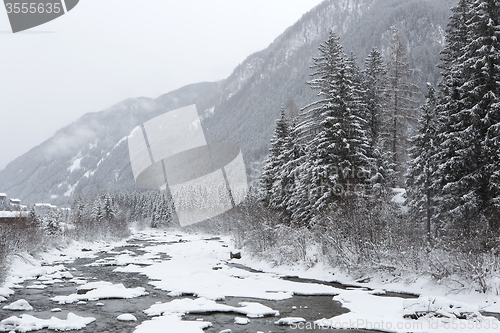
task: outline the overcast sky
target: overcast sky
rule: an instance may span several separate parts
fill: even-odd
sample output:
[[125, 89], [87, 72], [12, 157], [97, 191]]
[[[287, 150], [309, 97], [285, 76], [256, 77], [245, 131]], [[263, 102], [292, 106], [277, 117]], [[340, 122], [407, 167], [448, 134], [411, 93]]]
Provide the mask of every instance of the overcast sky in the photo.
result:
[[9, 162], [50, 137], [59, 129], [79, 118], [83, 113], [100, 111], [126, 98], [144, 96], [153, 98], [190, 83], [219, 80], [228, 77], [233, 69], [249, 55], [266, 47], [288, 27], [322, 0], [81, 0], [75, 8], [62, 17], [24, 32], [12, 34], [6, 11], [0, 8], [0, 170]]

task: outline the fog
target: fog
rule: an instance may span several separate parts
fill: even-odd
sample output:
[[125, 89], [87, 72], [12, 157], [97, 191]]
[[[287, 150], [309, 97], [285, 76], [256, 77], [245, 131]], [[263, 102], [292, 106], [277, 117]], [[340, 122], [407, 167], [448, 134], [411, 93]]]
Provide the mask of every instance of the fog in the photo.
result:
[[75, 8], [60, 18], [24, 32], [12, 34], [5, 9], [0, 9], [0, 140], [2, 147], [0, 158], [0, 170], [9, 162], [50, 137], [59, 129], [86, 113], [100, 111], [126, 98], [143, 96], [155, 97], [190, 83], [221, 80], [230, 75], [233, 69], [249, 55], [266, 47], [281, 33], [322, 0], [185, 0], [181, 1], [155, 0], [144, 2], [128, 0], [86, 0], [80, 2]]

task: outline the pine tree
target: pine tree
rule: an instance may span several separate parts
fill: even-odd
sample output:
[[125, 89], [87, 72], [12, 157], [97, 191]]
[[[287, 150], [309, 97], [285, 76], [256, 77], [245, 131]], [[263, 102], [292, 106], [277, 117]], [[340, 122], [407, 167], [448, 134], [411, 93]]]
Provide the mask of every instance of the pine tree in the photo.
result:
[[313, 102], [302, 109], [301, 117], [303, 120], [297, 127], [301, 142], [310, 143], [312, 139], [317, 136], [321, 129], [322, 114], [329, 103], [333, 103], [335, 91], [332, 90], [332, 83], [336, 81], [336, 77], [340, 70], [340, 64], [345, 60], [345, 54], [343, 48], [340, 44], [339, 39], [332, 30], [327, 41], [319, 46], [320, 55], [317, 57], [313, 57], [314, 65], [310, 68], [315, 71], [309, 75], [314, 78], [306, 83], [311, 87], [311, 89], [318, 91], [317, 96], [317, 101]]
[[453, 165], [455, 160], [454, 156], [457, 148], [461, 141], [459, 137], [450, 135], [450, 134], [458, 129], [454, 124], [455, 120], [453, 115], [461, 108], [460, 95], [459, 89], [463, 84], [465, 80], [461, 71], [461, 62], [464, 58], [465, 47], [468, 42], [468, 28], [466, 23], [470, 15], [470, 0], [460, 0], [457, 6], [452, 9], [452, 14], [446, 30], [446, 44], [444, 49], [441, 53], [441, 62], [438, 67], [442, 69], [442, 79], [440, 83], [441, 93], [437, 107], [438, 121], [439, 125], [437, 139], [439, 144], [439, 148], [434, 158], [438, 165], [434, 178], [435, 187], [436, 191], [435, 196], [436, 205], [435, 209], [438, 220], [443, 220], [448, 211], [453, 205], [452, 203], [455, 199], [451, 193], [443, 191], [445, 187], [457, 170], [455, 165]]
[[404, 177], [407, 161], [407, 150], [409, 147], [408, 139], [415, 120], [415, 114], [417, 103], [415, 99], [418, 89], [411, 81], [412, 75], [412, 71], [406, 54], [405, 47], [400, 33], [397, 29], [393, 28], [393, 32], [391, 44], [391, 51], [387, 66], [387, 74], [388, 82], [386, 111], [384, 115], [384, 127], [381, 133], [385, 149], [390, 152], [389, 158], [391, 171], [392, 185], [395, 187], [404, 185]]
[[476, 113], [482, 118], [478, 129], [482, 135], [481, 140], [481, 164], [484, 164], [484, 173], [481, 177], [482, 183], [481, 195], [485, 205], [484, 213], [492, 230], [498, 231], [500, 227], [500, 210], [498, 204], [499, 189], [498, 174], [500, 170], [500, 163], [498, 153], [500, 134], [499, 128], [500, 124], [500, 3], [495, 0], [475, 0], [471, 8], [472, 14], [467, 23], [473, 37], [466, 50], [466, 54], [470, 59], [466, 64], [466, 68], [471, 68], [473, 74], [470, 80], [476, 86], [472, 90], [469, 85], [464, 85], [462, 91], [467, 93], [472, 101], [476, 103], [471, 109], [482, 110]]
[[103, 200], [102, 196], [98, 196], [94, 201], [92, 208], [91, 214], [93, 221], [98, 222], [102, 222], [104, 219], [103, 204]]
[[453, 10], [453, 15], [448, 26], [446, 38], [447, 45], [444, 52], [441, 67], [443, 71], [443, 97], [440, 101], [438, 108], [442, 125], [439, 130], [440, 151], [436, 154], [438, 165], [435, 182], [440, 190], [437, 199], [436, 209], [440, 217], [454, 230], [470, 239], [477, 231], [483, 220], [487, 222], [490, 231], [498, 232], [500, 225], [498, 197], [500, 187], [498, 175], [500, 168], [498, 153], [500, 133], [498, 129], [500, 120], [500, 28], [499, 24], [500, 4], [493, 0], [462, 0]]
[[419, 222], [425, 217], [425, 229], [429, 243], [431, 240], [431, 220], [433, 213], [433, 199], [434, 193], [433, 188], [434, 182], [433, 175], [436, 169], [436, 164], [433, 158], [437, 151], [437, 128], [436, 105], [437, 103], [434, 88], [428, 83], [427, 101], [421, 108], [421, 115], [419, 121], [418, 134], [411, 138], [412, 147], [410, 151], [411, 160], [409, 166], [406, 183], [407, 189], [408, 205], [410, 208], [412, 218]]
[[280, 200], [281, 193], [275, 184], [279, 179], [280, 168], [284, 165], [283, 157], [284, 159], [283, 151], [289, 136], [289, 127], [286, 120], [285, 112], [285, 108], [281, 107], [281, 117], [277, 121], [275, 131], [270, 143], [269, 153], [265, 163], [260, 181], [261, 194], [264, 204], [268, 207], [276, 208], [281, 207], [281, 198]]
[[113, 199], [109, 194], [105, 194], [102, 199], [102, 215], [104, 220], [108, 222], [113, 220], [114, 219], [116, 214], [116, 210]]
[[446, 31], [446, 44], [441, 54], [441, 63], [437, 66], [442, 69], [442, 76], [441, 87], [443, 91], [443, 97], [447, 99], [447, 101], [456, 100], [458, 96], [458, 88], [462, 85], [463, 81], [457, 66], [458, 59], [462, 58], [464, 54], [464, 48], [467, 43], [468, 29], [466, 22], [470, 16], [470, 0], [460, 0], [457, 6], [451, 9], [452, 13]]
[[319, 48], [321, 56], [313, 59], [315, 72], [311, 75], [316, 78], [308, 82], [312, 89], [319, 90], [318, 96], [319, 100], [304, 108], [309, 119], [310, 128], [314, 128], [317, 133], [306, 147], [306, 152], [310, 157], [310, 180], [312, 187], [309, 193], [309, 199], [315, 211], [319, 211], [335, 200], [351, 186], [363, 181], [354, 176], [361, 170], [365, 171], [368, 165], [368, 159], [366, 152], [368, 141], [364, 129], [364, 120], [361, 116], [363, 108], [360, 89], [359, 70], [353, 59], [347, 59], [342, 47], [334, 33], [331, 32], [328, 41]]
[[60, 224], [60, 216], [57, 212], [53, 211], [51, 211], [43, 218], [43, 223], [45, 227], [46, 232], [50, 235], [56, 235], [61, 233], [62, 231]]
[[302, 146], [297, 142], [297, 133], [294, 129], [296, 125], [293, 119], [289, 126], [288, 135], [284, 138], [284, 142], [279, 159], [279, 166], [277, 180], [274, 184], [271, 199], [274, 207], [280, 209], [283, 222], [290, 223], [292, 220], [292, 215], [294, 210], [293, 206], [294, 202], [292, 198], [296, 195], [299, 171], [298, 168], [304, 154]]
[[369, 144], [368, 155], [373, 158], [373, 163], [371, 167], [372, 175], [372, 183], [377, 184], [382, 184], [387, 176], [387, 172], [385, 171], [388, 167], [386, 162], [389, 158], [383, 154], [384, 150], [381, 144], [382, 117], [385, 105], [385, 98], [387, 86], [387, 71], [384, 60], [380, 52], [375, 48], [370, 52], [365, 61], [365, 69], [363, 73], [363, 86], [366, 120], [366, 131]]
[[[498, 171], [500, 167], [498, 155], [498, 143], [499, 137], [498, 124], [500, 120], [499, 106], [500, 90], [500, 28], [499, 24], [500, 4], [493, 0], [476, 0], [472, 1], [461, 1], [454, 11], [447, 35], [447, 46], [443, 61], [444, 97], [439, 107], [441, 117], [448, 119], [440, 129], [441, 152], [438, 156], [440, 164], [436, 177], [441, 189], [438, 210], [441, 215], [448, 215], [448, 220], [456, 230], [469, 235], [476, 232], [478, 224], [483, 217], [488, 221], [490, 230], [498, 231], [499, 223], [497, 199], [498, 195]], [[460, 35], [467, 30], [467, 37]]]
[[318, 196], [318, 192], [321, 185], [320, 178], [314, 165], [316, 159], [314, 153], [315, 152], [305, 151], [296, 162], [294, 190], [289, 200], [288, 205], [289, 209], [292, 213], [291, 217], [294, 224], [300, 226], [307, 226], [314, 216], [315, 211], [314, 207]]

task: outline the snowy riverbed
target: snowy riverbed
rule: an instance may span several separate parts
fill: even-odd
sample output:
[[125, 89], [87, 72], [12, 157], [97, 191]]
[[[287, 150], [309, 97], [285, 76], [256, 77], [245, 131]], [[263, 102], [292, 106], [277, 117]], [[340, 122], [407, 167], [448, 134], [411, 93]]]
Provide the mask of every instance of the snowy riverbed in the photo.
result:
[[[184, 332], [287, 332], [300, 331], [311, 332], [333, 328], [344, 328], [354, 332], [365, 328], [394, 332], [485, 332], [499, 330], [500, 324], [494, 317], [486, 316], [484, 312], [500, 312], [500, 296], [473, 294], [450, 295], [442, 288], [422, 279], [410, 285], [375, 282], [356, 284], [347, 276], [319, 264], [310, 270], [303, 267], [272, 267], [267, 263], [254, 260], [244, 253], [241, 259], [230, 259], [230, 251], [234, 252], [230, 238], [172, 233], [159, 230], [136, 231], [129, 239], [112, 244], [94, 243], [89, 244], [75, 243], [64, 250], [55, 250], [41, 255], [36, 259], [28, 255], [14, 257], [12, 272], [4, 286], [0, 290], [0, 332], [20, 332], [60, 330], [79, 330], [83, 332]], [[394, 291], [411, 294], [395, 294], [387, 291]], [[328, 283], [334, 280], [345, 284]]]

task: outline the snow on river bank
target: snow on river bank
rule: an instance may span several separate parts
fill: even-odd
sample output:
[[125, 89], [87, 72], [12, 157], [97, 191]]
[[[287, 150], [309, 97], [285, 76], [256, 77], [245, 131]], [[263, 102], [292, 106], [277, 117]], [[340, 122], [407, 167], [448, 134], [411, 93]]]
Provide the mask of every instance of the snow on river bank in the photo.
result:
[[[27, 255], [15, 257], [11, 274], [0, 290], [0, 332], [27, 332], [39, 330], [80, 330], [84, 332], [184, 332], [219, 332], [231, 329], [235, 332], [271, 331], [276, 332], [311, 331], [338, 328], [356, 330], [365, 328], [394, 332], [485, 332], [499, 330], [500, 324], [497, 319], [485, 315], [482, 311], [500, 312], [500, 297], [491, 295], [445, 295], [445, 290], [434, 287], [427, 281], [418, 281], [410, 286], [394, 284], [390, 285], [374, 282], [350, 287], [324, 282], [335, 280], [352, 285], [348, 277], [321, 265], [308, 269], [298, 267], [270, 267], [267, 263], [255, 261], [243, 252], [242, 260], [230, 259], [229, 252], [235, 251], [229, 238], [169, 233], [157, 229], [132, 233], [132, 238], [112, 244], [93, 243], [89, 244], [76, 243], [63, 250], [43, 254], [37, 260]], [[389, 296], [384, 289], [416, 293], [420, 298], [406, 298], [412, 295]], [[284, 279], [289, 275], [318, 280]], [[247, 269], [244, 265], [261, 270]]]

